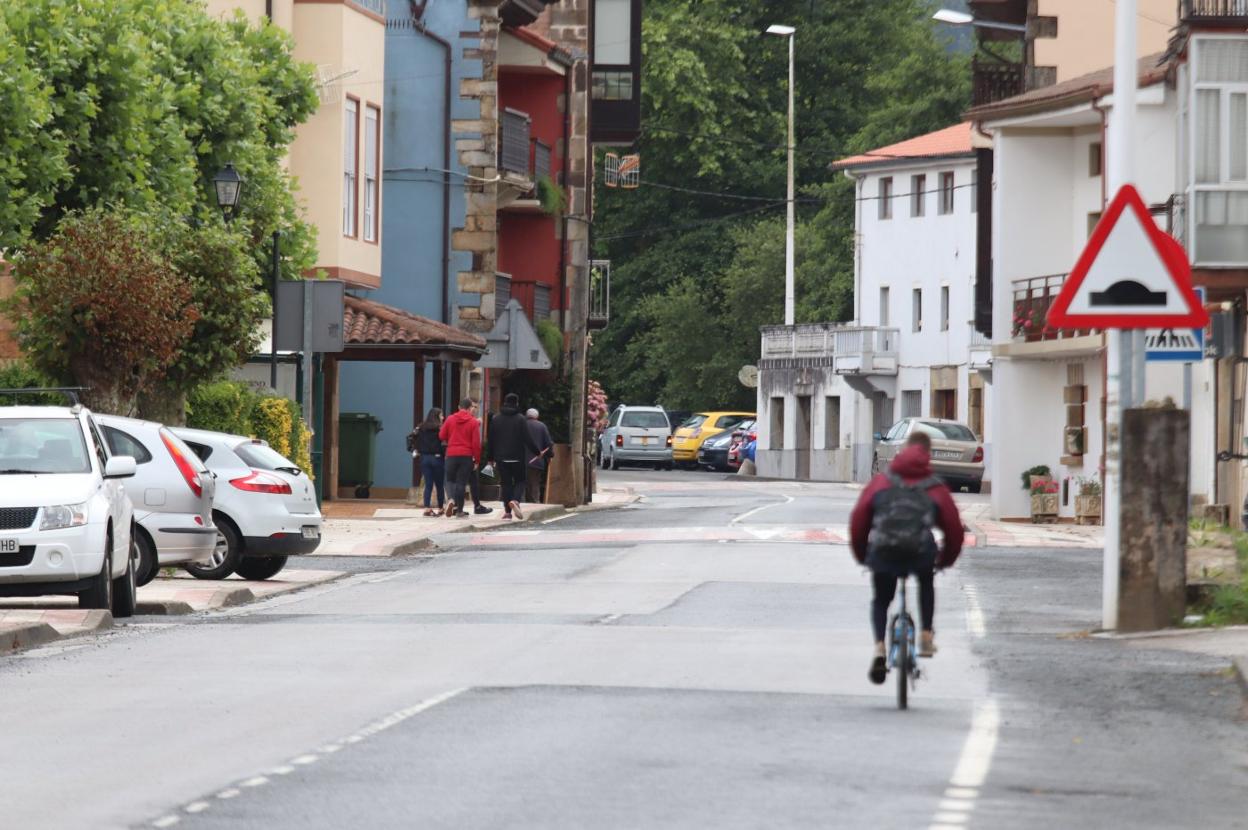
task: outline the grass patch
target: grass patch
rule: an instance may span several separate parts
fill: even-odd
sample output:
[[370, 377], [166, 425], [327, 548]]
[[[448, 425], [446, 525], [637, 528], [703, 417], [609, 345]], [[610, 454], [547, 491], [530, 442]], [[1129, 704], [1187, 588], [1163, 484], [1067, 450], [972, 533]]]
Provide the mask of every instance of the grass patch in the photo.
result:
[[1200, 614], [1204, 618], [1193, 625], [1206, 626], [1222, 626], [1248, 623], [1248, 534], [1201, 520], [1192, 519], [1189, 523], [1190, 528], [1189, 537], [1213, 539], [1215, 535], [1232, 540], [1239, 568], [1240, 581], [1236, 584], [1222, 585], [1213, 590], [1207, 599], [1189, 609], [1189, 614]]

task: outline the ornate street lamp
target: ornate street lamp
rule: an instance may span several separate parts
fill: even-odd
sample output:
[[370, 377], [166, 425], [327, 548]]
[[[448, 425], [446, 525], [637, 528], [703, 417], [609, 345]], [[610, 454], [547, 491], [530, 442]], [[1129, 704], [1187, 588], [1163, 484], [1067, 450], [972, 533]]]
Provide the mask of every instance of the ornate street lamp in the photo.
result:
[[222, 211], [224, 218], [227, 222], [231, 220], [241, 203], [241, 194], [244, 181], [230, 162], [212, 178], [218, 206]]

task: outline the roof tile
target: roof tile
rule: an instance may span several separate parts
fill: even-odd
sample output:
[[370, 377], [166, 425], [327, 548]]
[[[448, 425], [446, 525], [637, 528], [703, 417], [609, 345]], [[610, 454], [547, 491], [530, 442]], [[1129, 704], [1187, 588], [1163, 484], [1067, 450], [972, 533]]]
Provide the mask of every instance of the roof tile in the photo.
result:
[[973, 150], [971, 142], [971, 123], [967, 121], [933, 132], [837, 161], [832, 165], [832, 169], [837, 170], [872, 164], [879, 164], [898, 159], [916, 159], [970, 154]]
[[344, 299], [344, 333], [348, 346], [411, 345], [454, 346], [485, 350], [486, 344], [482, 338], [449, 325], [374, 301], [348, 295]]

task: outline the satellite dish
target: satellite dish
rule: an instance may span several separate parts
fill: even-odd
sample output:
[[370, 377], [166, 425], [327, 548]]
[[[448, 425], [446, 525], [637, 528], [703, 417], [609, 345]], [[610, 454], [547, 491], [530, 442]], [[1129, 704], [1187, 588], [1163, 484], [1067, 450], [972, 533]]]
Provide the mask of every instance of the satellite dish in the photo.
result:
[[738, 374], [738, 378], [741, 384], [748, 388], [757, 388], [759, 371], [756, 366], [747, 364], [741, 367]]

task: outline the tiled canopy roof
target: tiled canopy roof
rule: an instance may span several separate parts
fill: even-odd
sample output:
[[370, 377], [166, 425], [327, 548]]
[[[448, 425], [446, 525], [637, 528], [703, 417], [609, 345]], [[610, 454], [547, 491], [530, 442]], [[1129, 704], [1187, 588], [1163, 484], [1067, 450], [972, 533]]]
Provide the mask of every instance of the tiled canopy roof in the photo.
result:
[[454, 327], [377, 302], [349, 295], [344, 298], [344, 333], [347, 346], [389, 346], [398, 345], [451, 347], [484, 352], [487, 343], [482, 338]]
[[895, 160], [915, 159], [970, 154], [973, 150], [971, 142], [971, 122], [964, 122], [943, 129], [837, 161], [831, 166], [835, 170], [845, 169], [870, 164], [880, 164]]

